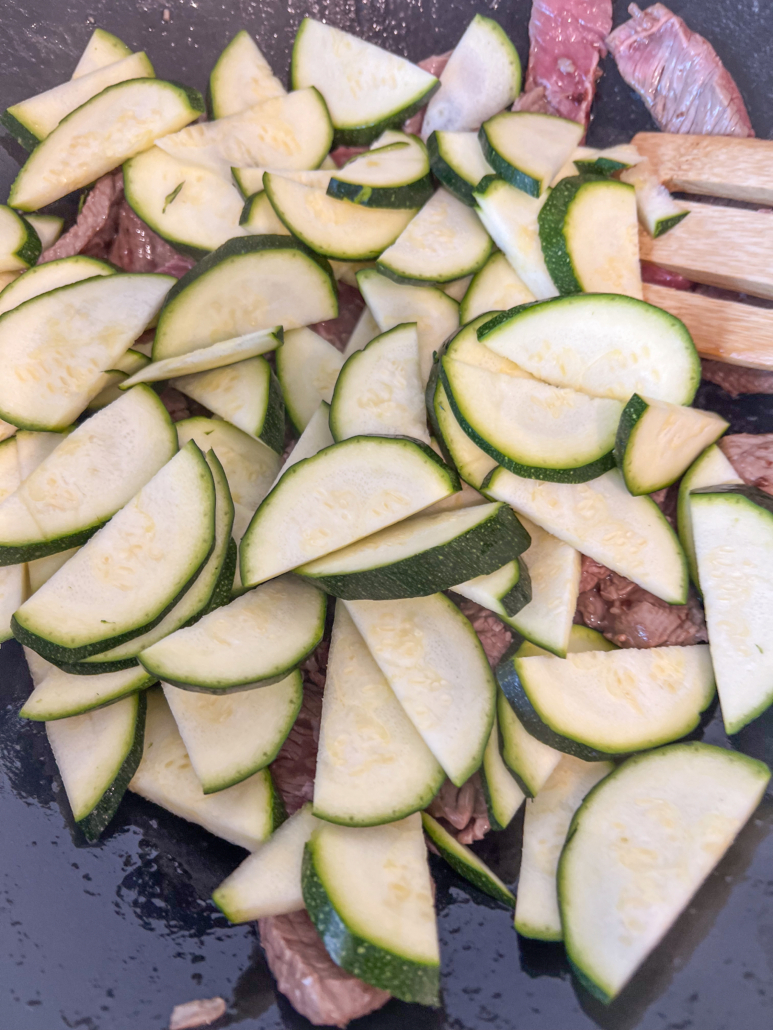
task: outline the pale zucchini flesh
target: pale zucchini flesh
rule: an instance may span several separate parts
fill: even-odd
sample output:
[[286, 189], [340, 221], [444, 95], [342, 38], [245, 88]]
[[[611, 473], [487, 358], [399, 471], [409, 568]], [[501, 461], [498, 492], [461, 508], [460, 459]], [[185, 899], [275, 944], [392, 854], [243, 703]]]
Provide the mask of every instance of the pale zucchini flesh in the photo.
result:
[[470, 206], [475, 206], [474, 190], [480, 181], [488, 175], [493, 174], [493, 170], [484, 157], [476, 132], [433, 130], [426, 141], [433, 173], [443, 186], [461, 201]]
[[695, 461], [680, 480], [677, 505], [677, 523], [679, 539], [685, 553], [692, 581], [700, 591], [698, 568], [696, 558], [691, 516], [690, 497], [691, 491], [711, 486], [730, 485], [742, 485], [743, 481], [737, 475], [735, 470], [718, 445], [714, 444], [706, 449]]
[[502, 758], [526, 797], [535, 797], [551, 776], [561, 759], [561, 752], [531, 735], [516, 714], [502, 690], [497, 690], [497, 718], [501, 743]]
[[188, 690], [216, 693], [227, 693], [232, 690], [246, 690], [284, 680], [317, 646], [323, 634], [326, 609], [326, 596], [310, 584], [295, 577], [283, 577], [242, 594], [228, 604], [209, 613], [193, 625], [182, 628], [140, 653], [139, 660], [147, 670], [168, 684]]
[[275, 789], [268, 769], [263, 769], [242, 782], [211, 795], [205, 795], [197, 778], [171, 712], [160, 688], [154, 688], [147, 692], [147, 711], [144, 748], [141, 761], [129, 785], [130, 790], [182, 818], [199, 825], [213, 834], [250, 851], [256, 851], [284, 819], [284, 811]]
[[214, 545], [215, 493], [211, 472], [200, 450], [192, 442], [170, 460], [161, 470], [46, 583], [15, 613], [14, 634], [24, 643], [58, 662], [77, 662], [141, 634], [161, 619], [196, 577]]
[[202, 260], [173, 287], [160, 314], [153, 349], [154, 361], [176, 356], [254, 331], [281, 325], [288, 330], [336, 317], [338, 313], [337, 292], [329, 263], [309, 251], [301, 242], [290, 237], [266, 235], [233, 239]]
[[292, 53], [291, 76], [292, 88], [296, 90], [315, 85], [324, 97], [335, 129], [336, 143], [357, 146], [368, 144], [388, 128], [398, 128], [426, 103], [438, 86], [436, 78], [403, 58], [327, 24], [305, 17], [298, 28]]
[[69, 718], [102, 708], [144, 689], [154, 683], [154, 678], [146, 673], [144, 669], [136, 667], [95, 676], [76, 676], [52, 666], [27, 699], [19, 712], [20, 718], [45, 722]]
[[583, 136], [583, 125], [556, 116], [520, 111], [497, 114], [481, 125], [480, 138], [484, 156], [497, 174], [517, 188], [531, 196], [538, 197], [546, 191], [558, 171], [571, 156]]
[[248, 857], [213, 893], [212, 900], [231, 923], [249, 922], [257, 919], [299, 911], [305, 908], [301, 886], [302, 865], [305, 846], [318, 822], [311, 812], [311, 807], [308, 803], [287, 819], [255, 854]]
[[[291, 236], [290, 232], [274, 211], [268, 196], [263, 189], [263, 184], [262, 180], [263, 170], [259, 170], [260, 174], [259, 179], [254, 183], [245, 184], [245, 176], [254, 170], [242, 168], [239, 180], [240, 189], [247, 195], [240, 219], [240, 224], [245, 232], [252, 235], [280, 235]], [[250, 192], [251, 187], [258, 188]]]
[[121, 389], [125, 390], [139, 383], [162, 381], [177, 376], [188, 375], [232, 365], [249, 358], [261, 355], [276, 349], [282, 342], [282, 326], [277, 326], [270, 329], [249, 333], [184, 354], [145, 365], [121, 383]]
[[11, 189], [9, 204], [22, 210], [34, 211], [92, 182], [130, 158], [152, 146], [156, 139], [181, 128], [204, 112], [203, 99], [197, 91], [168, 82], [150, 78], [132, 80], [109, 87], [69, 114], [33, 152], [19, 173]]
[[535, 296], [522, 280], [503, 253], [497, 252], [491, 256], [484, 266], [474, 276], [460, 304], [460, 321], [465, 325], [485, 313], [505, 310], [534, 301]]
[[348, 611], [402, 707], [447, 775], [457, 786], [461, 786], [479, 766], [493, 724], [495, 700], [495, 683], [487, 660], [474, 630], [456, 606], [443, 593], [430, 596], [389, 601], [345, 601]]
[[96, 840], [111, 820], [129, 783], [137, 768], [142, 754], [146, 704], [144, 694], [134, 694], [102, 709], [47, 723], [46, 730], [75, 820], [89, 841]]
[[276, 370], [282, 389], [288, 416], [297, 433], [302, 433], [321, 402], [330, 404], [338, 377], [344, 363], [344, 357], [338, 349], [310, 328], [299, 328], [288, 332], [276, 355]]
[[522, 854], [515, 911], [515, 930], [523, 936], [546, 941], [561, 941], [563, 936], [556, 884], [556, 876], [560, 855], [574, 814], [586, 795], [597, 783], [614, 770], [614, 765], [608, 762], [588, 763], [565, 754], [536, 798], [526, 800]]
[[374, 339], [354, 355], [349, 357], [338, 376], [331, 402], [330, 423], [332, 434], [337, 441], [358, 435], [403, 435], [429, 443], [419, 356], [418, 330], [415, 322], [398, 326]]
[[329, 428], [329, 416], [330, 406], [322, 401], [282, 465], [272, 485], [272, 488], [287, 470], [298, 462], [314, 455], [324, 448], [332, 445], [334, 441]]
[[498, 722], [496, 716], [484, 754], [480, 772], [481, 783], [486, 801], [491, 829], [495, 831], [506, 829], [510, 824], [523, 803], [526, 796], [503, 760], [500, 750]]
[[98, 27], [92, 34], [76, 66], [71, 78], [76, 79], [93, 71], [118, 61], [131, 54], [130, 48], [115, 35]]
[[0, 273], [23, 272], [37, 261], [42, 249], [40, 238], [32, 225], [21, 215], [4, 205], [0, 205]]
[[515, 906], [515, 897], [508, 887], [470, 848], [461, 843], [427, 812], [422, 812], [422, 821], [425, 832], [446, 862], [459, 874], [480, 890], [511, 908]]
[[418, 208], [432, 196], [433, 188], [429, 173], [430, 166], [426, 147], [415, 137], [406, 135], [401, 139], [382, 144], [377, 140], [368, 152], [353, 157], [340, 169], [332, 173], [326, 188], [328, 195], [341, 199], [347, 199], [366, 206], [380, 208]]
[[209, 82], [209, 93], [212, 117], [218, 119], [233, 115], [273, 97], [284, 95], [286, 91], [278, 79], [274, 76], [270, 66], [250, 34], [244, 29], [234, 36], [221, 53], [210, 75]]
[[707, 447], [715, 443], [728, 427], [728, 422], [713, 412], [646, 399], [635, 393], [623, 409], [615, 445], [615, 459], [631, 494], [650, 494], [673, 484]]
[[[323, 450], [313, 457], [297, 463], [288, 470], [258, 508], [242, 541], [240, 551], [241, 577], [244, 585], [253, 586], [314, 559], [337, 550], [414, 514], [458, 490], [458, 477], [429, 448], [419, 442], [403, 438], [354, 437]], [[315, 499], [314, 506], [307, 503], [311, 490]]]
[[366, 261], [376, 258], [400, 236], [416, 213], [415, 209], [383, 208], [371, 208], [346, 200], [338, 200], [319, 189], [285, 178], [279, 173], [264, 174], [264, 187], [275, 213], [290, 231], [318, 254], [344, 261]]
[[487, 477], [497, 466], [495, 459], [485, 452], [467, 435], [458, 422], [439, 376], [433, 376], [428, 385], [427, 394], [429, 399], [428, 408], [430, 420], [443, 452], [465, 482], [476, 489], [480, 489]]
[[125, 274], [118, 276], [100, 276], [45, 293], [0, 316], [0, 357], [6, 371], [0, 391], [0, 414], [8, 421], [28, 429], [58, 430], [70, 425], [102, 387], [102, 372], [113, 367], [158, 311], [171, 282], [169, 277], [151, 274]]
[[381, 272], [399, 282], [418, 285], [426, 283], [445, 283], [474, 273], [484, 265], [491, 252], [491, 239], [474, 211], [446, 190], [440, 188], [405, 227], [391, 245], [381, 250], [377, 265]]
[[773, 516], [768, 495], [754, 487], [728, 485], [723, 487], [708, 487], [690, 494], [690, 510], [696, 558], [704, 604], [712, 658], [725, 728], [732, 735], [756, 718], [773, 703], [773, 652], [769, 638], [770, 613], [773, 609], [773, 588], [771, 584], [770, 565], [773, 548]]
[[440, 788], [445, 774], [399, 703], [343, 604], [336, 609], [322, 712], [314, 787], [313, 811], [316, 816], [330, 822], [356, 826], [376, 825], [402, 818], [427, 806]]
[[549, 383], [627, 402], [633, 393], [658, 400], [687, 405], [692, 402], [700, 379], [700, 363], [688, 330], [680, 320], [658, 308], [631, 297], [614, 294], [582, 294], [531, 305], [498, 315], [479, 329], [479, 339], [496, 352], [517, 362], [519, 366]]
[[0, 568], [0, 642], [13, 638], [12, 619], [14, 614], [30, 593], [27, 564], [15, 564]]
[[0, 315], [43, 293], [96, 276], [114, 275], [117, 270], [113, 266], [102, 260], [84, 255], [75, 256], [44, 263], [28, 270], [24, 275], [5, 287], [0, 295]]
[[303, 698], [302, 674], [296, 670], [274, 684], [261, 689], [233, 694], [224, 697], [184, 690], [162, 683], [162, 687], [195, 772], [205, 794], [215, 793], [241, 782], [273, 761], [293, 725]]
[[569, 960], [595, 994], [608, 1003], [618, 994], [676, 920], [757, 807], [771, 775], [767, 766], [742, 754], [692, 741], [632, 758], [599, 784], [586, 798], [573, 820], [558, 869], [558, 888], [564, 937]]
[[657, 238], [669, 231], [677, 225], [689, 214], [689, 210], [675, 201], [666, 187], [659, 182], [648, 160], [638, 162], [634, 167], [627, 168], [620, 176], [621, 181], [629, 184], [635, 188], [637, 210], [640, 223], [653, 238]]
[[35, 230], [40, 240], [42, 250], [45, 251], [55, 243], [61, 235], [64, 225], [64, 219], [60, 216], [44, 214], [27, 214], [26, 219]]
[[426, 848], [423, 837], [421, 817], [416, 813], [402, 820], [377, 827], [359, 828], [322, 824], [314, 830], [306, 846], [302, 874], [303, 897], [310, 916], [333, 960], [348, 972], [407, 1001], [438, 1004], [439, 948]]
[[502, 620], [509, 623], [511, 619], [531, 599], [531, 584], [528, 572], [520, 556], [491, 573], [477, 576], [456, 585], [450, 588], [455, 592], [474, 601], [498, 615]]
[[[343, 353], [346, 360], [355, 352], [361, 350], [380, 333], [379, 327], [367, 305], [363, 309], [348, 340]], [[356, 275], [353, 285], [358, 286]]]

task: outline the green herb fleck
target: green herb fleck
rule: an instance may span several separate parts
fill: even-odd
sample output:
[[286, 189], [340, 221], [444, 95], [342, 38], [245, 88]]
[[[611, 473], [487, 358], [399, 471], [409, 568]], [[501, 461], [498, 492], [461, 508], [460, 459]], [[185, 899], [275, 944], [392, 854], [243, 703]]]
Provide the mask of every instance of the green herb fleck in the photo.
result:
[[165, 214], [167, 207], [171, 205], [177, 197], [185, 184], [185, 180], [183, 180], [165, 198], [164, 206], [162, 210], [162, 214]]

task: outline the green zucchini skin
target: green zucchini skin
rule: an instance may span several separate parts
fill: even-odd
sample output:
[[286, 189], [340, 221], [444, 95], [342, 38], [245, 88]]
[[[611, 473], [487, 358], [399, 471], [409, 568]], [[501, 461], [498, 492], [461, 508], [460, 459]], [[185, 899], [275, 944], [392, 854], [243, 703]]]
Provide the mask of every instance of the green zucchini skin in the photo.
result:
[[[534, 198], [539, 198], [541, 194], [541, 182], [507, 162], [494, 148], [489, 140], [484, 122], [479, 131], [479, 139], [484, 158], [493, 169], [497, 176]], [[480, 189], [480, 183], [476, 189]]]
[[[501, 452], [475, 430], [465, 418], [464, 413], [457, 403], [453, 393], [452, 386], [441, 359], [439, 363], [439, 375], [455, 417], [466, 434], [482, 450], [500, 465], [515, 474], [524, 478], [535, 479], [551, 482], [574, 484], [583, 483], [598, 478], [615, 466], [614, 451], [610, 451], [591, 462], [574, 468], [554, 468], [524, 465]], [[486, 328], [490, 323], [486, 323], [481, 329]]]
[[120, 671], [140, 665], [136, 658], [132, 657], [114, 661], [97, 663], [60, 661], [52, 663], [65, 672], [75, 675], [93, 675]]
[[106, 519], [91, 526], [66, 536], [50, 540], [26, 544], [18, 544], [10, 546], [0, 545], [0, 567], [18, 564], [55, 554], [84, 544], [110, 519]]
[[496, 667], [495, 676], [507, 700], [527, 731], [538, 740], [555, 749], [587, 762], [593, 762], [618, 759], [625, 756], [603, 752], [560, 735], [543, 722], [531, 703], [513, 663], [524, 640], [521, 636], [516, 636], [511, 645]]
[[532, 599], [532, 591], [530, 575], [527, 567], [522, 557], [518, 555], [517, 562], [519, 573], [518, 581], [514, 583], [510, 590], [499, 599], [502, 606], [508, 616], [512, 617], [518, 614]]
[[0, 116], [0, 122], [14, 138], [25, 150], [32, 151], [41, 142], [39, 138], [32, 133], [26, 126], [16, 119], [14, 115], [7, 109]]
[[[333, 596], [348, 600], [388, 600], [431, 595], [450, 588], [456, 583], [495, 571], [520, 555], [530, 546], [530, 539], [509, 505], [503, 505], [492, 518], [453, 540], [384, 567], [339, 575], [309, 576], [310, 580]], [[531, 597], [530, 582], [527, 578], [529, 601]]]
[[417, 113], [425, 106], [440, 87], [441, 82], [437, 81], [405, 108], [395, 112], [380, 121], [366, 125], [343, 128], [334, 128], [333, 147], [344, 146], [360, 147], [369, 145], [387, 130], [392, 129], [400, 131], [407, 120]]
[[575, 166], [581, 175], [595, 175], [610, 178], [616, 173], [630, 166], [623, 162], [606, 157], [600, 156], [592, 160], [574, 160]]
[[228, 544], [225, 558], [218, 578], [208, 604], [185, 625], [191, 625], [210, 612], [229, 603], [232, 599], [232, 590], [238, 559], [238, 546], [232, 537]]
[[90, 813], [77, 823], [88, 841], [96, 841], [112, 819], [142, 758], [144, 742], [144, 732], [147, 703], [146, 694], [142, 691], [137, 694], [137, 713], [133, 743], [118, 773], [110, 786]]
[[263, 425], [258, 438], [275, 452], [281, 454], [284, 446], [285, 426], [285, 405], [282, 389], [274, 370], [270, 368], [269, 373], [269, 385], [267, 405]]
[[439, 968], [405, 959], [352, 933], [339, 915], [328, 896], [315, 868], [312, 848], [308, 843], [305, 847], [302, 869], [302, 891], [307, 910], [330, 956], [337, 965], [373, 986], [386, 990], [401, 1000], [433, 1006], [439, 1005]]
[[515, 896], [509, 890], [503, 889], [492, 879], [473, 866], [464, 862], [462, 858], [448, 845], [455, 841], [428, 813], [422, 812], [422, 821], [424, 830], [437, 848], [441, 856], [455, 872], [471, 883], [479, 890], [510, 908], [514, 908], [515, 902]]
[[669, 231], [682, 221], [690, 212], [686, 210], [669, 217], [659, 219], [656, 226], [653, 238], [657, 238], [663, 235]]
[[15, 252], [15, 256], [26, 263], [28, 267], [35, 265], [42, 251], [42, 246], [40, 238], [34, 227], [22, 214], [17, 212], [17, 215], [25, 227], [27, 234], [23, 245]]
[[582, 287], [578, 279], [568, 250], [564, 233], [564, 222], [571, 204], [580, 189], [585, 183], [595, 181], [604, 181], [609, 177], [604, 175], [579, 175], [565, 178], [554, 187], [538, 215], [540, 238], [546, 265], [555, 285], [562, 296], [571, 295], [583, 292]]
[[431, 197], [434, 192], [430, 175], [428, 174], [413, 182], [393, 187], [382, 187], [362, 186], [332, 177], [327, 189], [327, 195], [336, 199], [345, 200], [365, 206], [377, 208], [395, 208], [400, 209], [419, 208]]
[[430, 160], [431, 171], [441, 184], [459, 200], [471, 207], [475, 207], [475, 200], [473, 192], [475, 186], [463, 179], [445, 159], [441, 153], [436, 134], [434, 131], [427, 139], [426, 144]]
[[[614, 449], [614, 455], [615, 463], [625, 479], [626, 475], [625, 456], [632, 434], [640, 420], [648, 409], [649, 405], [639, 394], [633, 394], [621, 413]], [[629, 485], [627, 479], [625, 485]]]

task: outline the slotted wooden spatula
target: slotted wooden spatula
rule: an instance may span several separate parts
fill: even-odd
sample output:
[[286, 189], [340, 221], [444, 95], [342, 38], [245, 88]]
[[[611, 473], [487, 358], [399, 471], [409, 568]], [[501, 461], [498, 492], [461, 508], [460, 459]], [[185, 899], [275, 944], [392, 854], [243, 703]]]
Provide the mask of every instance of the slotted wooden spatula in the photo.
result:
[[[670, 232], [654, 240], [644, 230], [640, 233], [640, 257], [697, 282], [773, 300], [773, 141], [741, 138], [640, 132], [632, 142], [649, 161], [657, 178], [672, 191], [742, 201], [760, 206], [761, 210], [687, 202], [691, 214]], [[702, 357], [758, 369], [773, 370], [773, 310], [653, 285], [644, 284], [644, 299], [674, 314], [686, 323]]]

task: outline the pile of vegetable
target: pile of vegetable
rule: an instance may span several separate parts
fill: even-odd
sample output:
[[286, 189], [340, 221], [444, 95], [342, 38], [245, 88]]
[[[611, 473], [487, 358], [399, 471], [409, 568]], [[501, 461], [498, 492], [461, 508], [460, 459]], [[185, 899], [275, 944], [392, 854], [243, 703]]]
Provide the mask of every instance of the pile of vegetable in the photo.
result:
[[[582, 980], [607, 1001], [615, 997], [673, 923], [759, 803], [771, 773], [760, 761], [693, 741], [718, 693], [727, 731], [734, 734], [773, 702], [772, 499], [740, 483], [716, 444], [728, 423], [691, 405], [701, 375], [697, 352], [683, 323], [642, 300], [637, 222], [657, 236], [685, 217], [630, 144], [601, 152], [581, 146], [582, 126], [558, 117], [508, 109], [521, 89], [519, 57], [498, 24], [476, 16], [441, 78], [327, 25], [305, 18], [294, 44], [290, 93], [285, 91], [246, 32], [236, 35], [210, 76], [211, 120], [197, 91], [155, 78], [150, 62], [98, 30], [72, 80], [8, 109], [2, 120], [31, 151], [0, 214], [0, 269], [10, 280], [0, 294], [0, 631], [24, 644], [35, 688], [19, 715], [44, 723], [76, 822], [91, 841], [106, 828], [127, 788], [253, 853], [214, 893], [215, 902], [234, 923], [306, 908], [335, 964], [404, 1000], [437, 1005], [440, 957], [424, 833], [457, 871], [514, 911], [519, 934], [563, 942]], [[157, 234], [199, 260], [184, 277], [125, 273], [85, 255], [35, 264], [62, 226], [38, 210], [121, 166], [129, 205]], [[686, 603], [691, 579], [703, 596], [711, 644], [623, 650], [574, 622], [582, 553], [674, 606]], [[493, 829], [505, 829], [527, 799], [518, 896], [425, 810], [447, 778], [460, 787], [479, 771]], [[303, 703], [302, 665], [333, 625], [312, 803], [287, 818], [270, 769]], [[343, 353], [310, 327], [338, 316], [338, 280], [358, 287], [367, 305]], [[492, 611], [515, 635], [495, 673], [456, 596]], [[167, 383], [212, 413], [172, 422], [156, 390]], [[649, 495], [680, 480], [678, 535]], [[401, 126], [426, 104], [424, 141]], [[360, 148], [341, 168], [328, 157], [333, 145]], [[285, 456], [286, 427], [299, 439]], [[155, 328], [151, 352], [138, 338]]]

